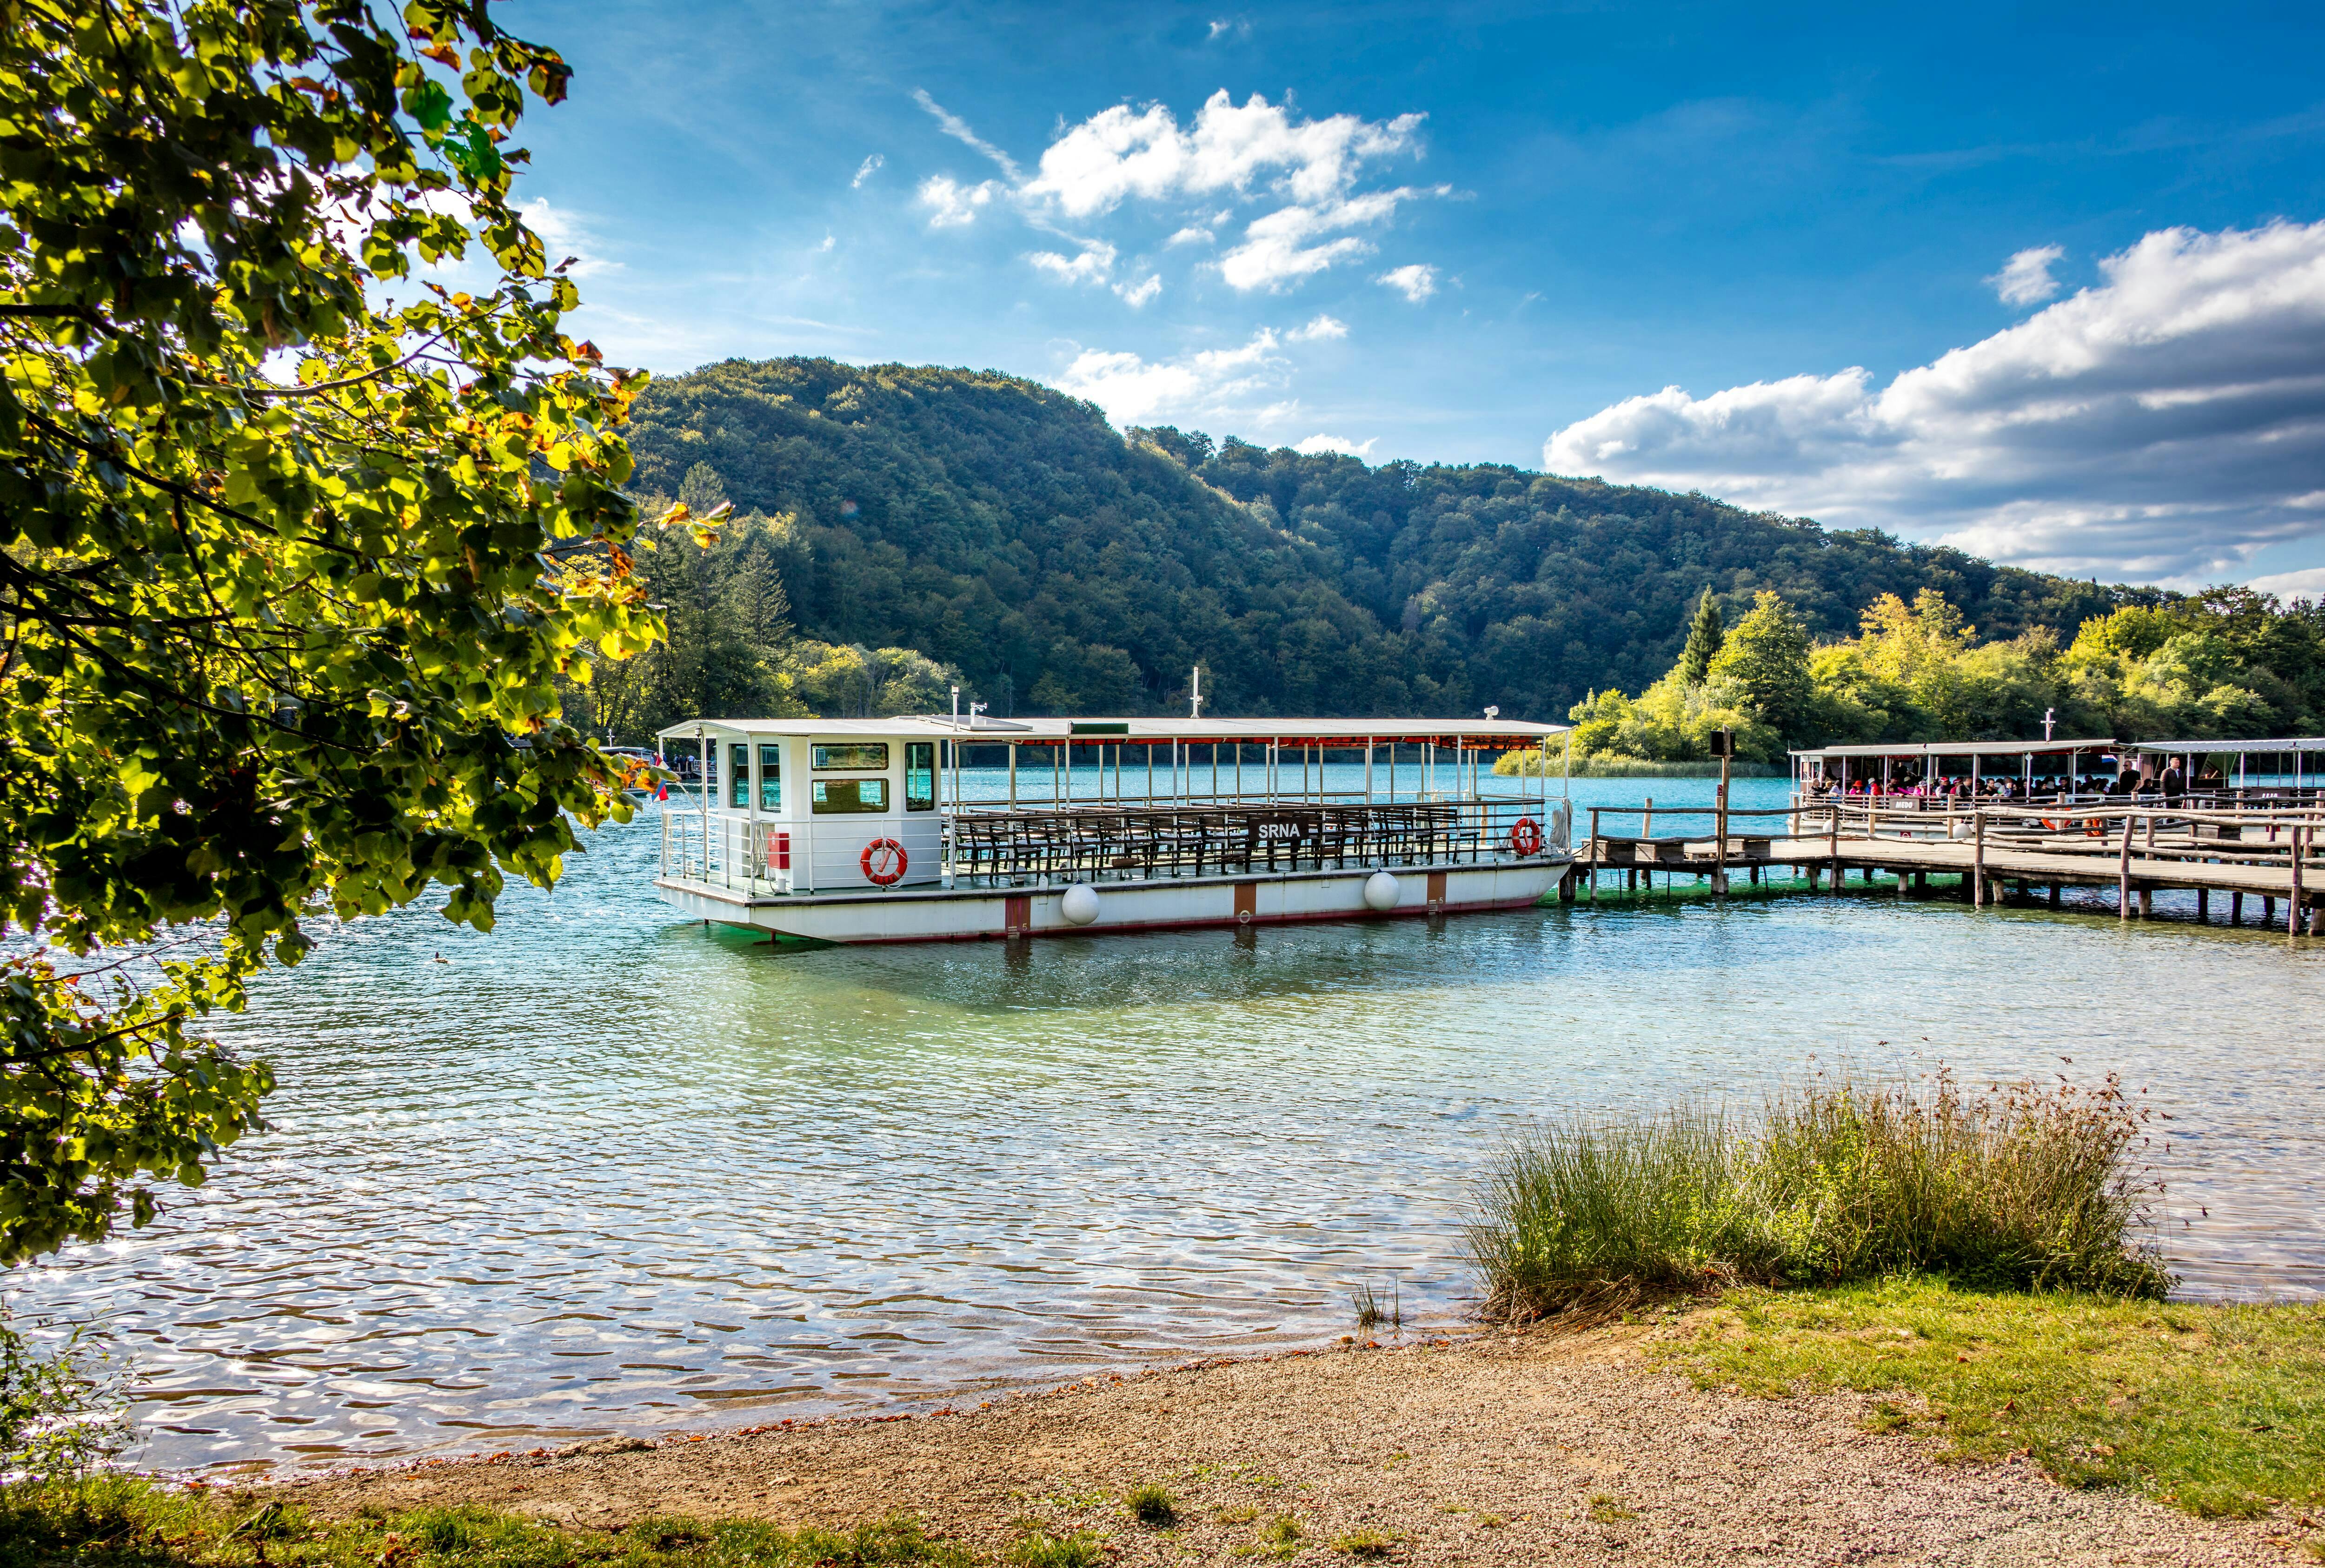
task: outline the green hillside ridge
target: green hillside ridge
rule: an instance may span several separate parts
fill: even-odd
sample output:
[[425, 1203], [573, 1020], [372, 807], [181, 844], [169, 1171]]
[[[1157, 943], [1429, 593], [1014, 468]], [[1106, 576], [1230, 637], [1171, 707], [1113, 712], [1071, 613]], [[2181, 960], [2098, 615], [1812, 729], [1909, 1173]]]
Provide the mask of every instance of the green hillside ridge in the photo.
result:
[[[2028, 659], [2054, 662], [2084, 624], [2128, 606], [2170, 613], [2191, 602], [2157, 589], [2082, 582], [1989, 564], [1957, 550], [1740, 510], [1712, 499], [1487, 465], [1370, 464], [1162, 429], [1115, 431], [1097, 407], [1024, 379], [963, 370], [787, 359], [722, 362], [650, 385], [629, 429], [642, 501], [733, 502], [738, 517], [708, 551], [668, 543], [649, 561], [675, 633], [653, 692], [607, 699], [617, 730], [701, 712], [891, 712], [944, 706], [953, 677], [996, 714], [1183, 712], [1190, 669], [1200, 663], [1212, 713], [1447, 715], [1496, 704], [1506, 716], [1557, 722], [1607, 692], [1643, 691], [1673, 669], [1707, 589], [1726, 624], [1737, 625], [1769, 591], [1820, 653], [1851, 638], [1885, 595], [1904, 606], [1940, 594], [1981, 645], [2016, 641]], [[1766, 746], [1834, 726], [1880, 731], [1946, 724], [2024, 733], [2059, 694], [2019, 680], [1999, 708], [1932, 715], [1873, 693], [1851, 712], [1804, 701], [1766, 729]], [[2279, 679], [2267, 720], [2297, 723], [2325, 704], [2313, 670]], [[2325, 641], [2313, 613], [2297, 639], [2312, 657]]]

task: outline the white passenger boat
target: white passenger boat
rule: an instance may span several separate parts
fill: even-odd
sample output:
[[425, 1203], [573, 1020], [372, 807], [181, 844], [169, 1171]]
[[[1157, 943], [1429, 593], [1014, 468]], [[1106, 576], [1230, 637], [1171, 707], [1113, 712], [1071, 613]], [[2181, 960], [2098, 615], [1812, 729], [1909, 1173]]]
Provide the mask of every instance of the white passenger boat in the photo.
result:
[[[1570, 807], [1560, 781], [1565, 727], [1504, 722], [1193, 719], [959, 719], [936, 717], [686, 721], [661, 732], [665, 755], [696, 750], [705, 784], [699, 805], [672, 801], [663, 813], [660, 893], [687, 916], [766, 933], [842, 943], [904, 942], [1265, 924], [1519, 908], [1535, 903], [1570, 872]], [[1541, 753], [1533, 777], [1496, 777], [1493, 758], [1514, 749]], [[990, 766], [964, 768], [971, 749]], [[1325, 758], [1340, 758], [1328, 788]]]

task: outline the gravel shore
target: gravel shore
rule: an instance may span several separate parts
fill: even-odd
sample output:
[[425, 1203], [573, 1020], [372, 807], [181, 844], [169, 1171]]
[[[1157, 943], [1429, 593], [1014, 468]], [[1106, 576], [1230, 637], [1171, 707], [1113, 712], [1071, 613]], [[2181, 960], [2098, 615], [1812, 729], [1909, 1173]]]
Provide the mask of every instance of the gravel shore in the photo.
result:
[[[647, 1443], [613, 1440], [547, 1453], [440, 1462], [281, 1483], [327, 1513], [461, 1502], [598, 1529], [673, 1513], [838, 1526], [909, 1511], [938, 1533], [997, 1554], [1029, 1524], [1098, 1531], [1125, 1563], [1351, 1560], [1341, 1544], [1365, 1532], [1394, 1539], [1390, 1560], [1410, 1564], [2006, 1564], [2285, 1563], [2283, 1526], [2200, 1521], [2124, 1493], [2065, 1490], [2025, 1464], [1940, 1464], [1923, 1439], [1862, 1431], [1863, 1400], [1844, 1397], [1768, 1400], [1695, 1390], [1684, 1379], [1644, 1370], [1637, 1330], [1612, 1328], [1579, 1335], [1508, 1334], [1206, 1363], [1037, 1391], [928, 1417], [837, 1420]], [[1159, 1481], [1179, 1500], [1179, 1524], [1164, 1532], [1134, 1524], [1121, 1505], [1126, 1487]]]

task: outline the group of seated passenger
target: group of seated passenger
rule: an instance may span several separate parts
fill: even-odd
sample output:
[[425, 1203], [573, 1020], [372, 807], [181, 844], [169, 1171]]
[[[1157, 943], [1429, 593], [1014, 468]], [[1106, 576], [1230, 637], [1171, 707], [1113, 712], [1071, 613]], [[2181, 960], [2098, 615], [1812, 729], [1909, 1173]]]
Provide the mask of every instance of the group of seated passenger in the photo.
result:
[[[1955, 802], [2001, 802], [2089, 796], [2130, 797], [2157, 795], [2175, 801], [2188, 793], [2192, 786], [2181, 764], [2174, 760], [2156, 775], [2126, 766], [2111, 776], [2089, 771], [2079, 777], [2065, 773], [2036, 775], [2029, 779], [1989, 775], [1974, 781], [1967, 775], [1930, 776], [1915, 771], [1894, 770], [1887, 780], [1869, 777], [1841, 780], [1821, 776], [1811, 778], [1806, 790], [1811, 798], [1892, 798]], [[2221, 789], [2225, 780], [2208, 770], [2195, 778], [2192, 787], [2199, 793]]]

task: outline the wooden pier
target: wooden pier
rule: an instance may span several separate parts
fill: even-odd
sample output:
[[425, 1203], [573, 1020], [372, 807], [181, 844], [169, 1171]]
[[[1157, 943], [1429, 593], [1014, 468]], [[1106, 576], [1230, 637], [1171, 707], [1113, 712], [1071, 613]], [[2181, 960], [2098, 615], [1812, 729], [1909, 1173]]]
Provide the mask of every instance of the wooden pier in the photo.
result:
[[[2225, 898], [2230, 923], [2244, 925], [2247, 900], [2256, 905], [2261, 923], [2297, 935], [2325, 936], [2325, 805], [2311, 802], [2288, 809], [2201, 809], [2118, 800], [1975, 806], [1933, 801], [1861, 799], [1765, 809], [1661, 808], [1666, 816], [1715, 819], [1711, 833], [1653, 835], [1653, 807], [1591, 809], [1589, 836], [1577, 845], [1575, 873], [1559, 888], [1561, 900], [1597, 899], [1602, 872], [1622, 872], [1632, 889], [1659, 872], [1703, 877], [1723, 896], [1731, 872], [1743, 869], [1755, 881], [1774, 867], [1800, 868], [1812, 891], [1839, 892], [1853, 870], [1868, 884], [1885, 872], [1899, 894], [1926, 890], [1930, 875], [1958, 875], [1974, 905], [2001, 900], [2008, 888], [2044, 890], [2054, 906], [2063, 887], [2113, 889], [2118, 915], [2126, 919], [2148, 918], [2157, 890], [2194, 890], [2200, 919], [2210, 919], [2214, 897]], [[1603, 833], [1603, 818], [1640, 816], [1640, 834]]]

